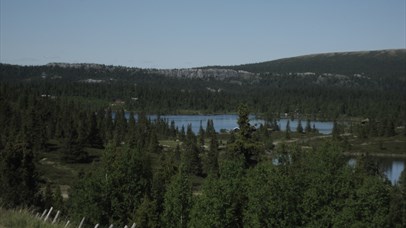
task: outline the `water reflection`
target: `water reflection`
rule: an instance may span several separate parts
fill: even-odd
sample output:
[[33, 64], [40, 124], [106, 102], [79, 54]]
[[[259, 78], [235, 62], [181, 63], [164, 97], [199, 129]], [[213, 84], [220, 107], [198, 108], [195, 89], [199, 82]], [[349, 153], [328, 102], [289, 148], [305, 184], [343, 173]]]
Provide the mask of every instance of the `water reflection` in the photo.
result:
[[[405, 163], [406, 163], [405, 159], [389, 157], [371, 157], [372, 161], [376, 162], [380, 171], [382, 171], [387, 178], [391, 181], [392, 185], [395, 185], [398, 181], [402, 172], [405, 168]], [[356, 158], [349, 158], [348, 163], [351, 167], [355, 167], [356, 163]]]

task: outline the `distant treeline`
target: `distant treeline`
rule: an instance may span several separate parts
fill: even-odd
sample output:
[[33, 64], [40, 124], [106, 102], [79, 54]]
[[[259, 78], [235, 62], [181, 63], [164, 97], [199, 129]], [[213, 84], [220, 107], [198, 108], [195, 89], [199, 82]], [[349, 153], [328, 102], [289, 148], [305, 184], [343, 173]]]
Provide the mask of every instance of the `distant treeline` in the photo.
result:
[[96, 68], [82, 66], [78, 68], [54, 66], [18, 66], [1, 64], [0, 69], [0, 76], [3, 86], [12, 86], [17, 90], [29, 90], [34, 94], [68, 98], [74, 100], [85, 100], [94, 105], [105, 107], [114, 103], [127, 110], [158, 114], [182, 113], [186, 112], [205, 113], [225, 113], [236, 112], [236, 107], [241, 103], [247, 103], [253, 112], [258, 114], [272, 113], [277, 119], [281, 114], [299, 115], [314, 119], [334, 119], [338, 117], [367, 117], [376, 118], [389, 117], [395, 120], [402, 120], [405, 115], [406, 83], [402, 78], [396, 77], [366, 78], [351, 77], [343, 79], [339, 77], [325, 77], [318, 75], [302, 76], [287, 74], [261, 74], [250, 80], [236, 79], [216, 80], [212, 78], [204, 79], [172, 78], [154, 74], [146, 70], [131, 68], [100, 66]]

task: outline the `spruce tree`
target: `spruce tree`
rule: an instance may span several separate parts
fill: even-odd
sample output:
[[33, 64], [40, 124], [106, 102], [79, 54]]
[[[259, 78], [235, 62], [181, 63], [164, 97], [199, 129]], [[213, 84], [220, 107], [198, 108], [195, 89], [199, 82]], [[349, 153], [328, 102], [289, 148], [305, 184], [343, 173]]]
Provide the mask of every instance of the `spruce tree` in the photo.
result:
[[333, 139], [339, 139], [340, 137], [340, 132], [338, 124], [336, 120], [334, 120], [332, 132], [332, 135]]
[[[259, 142], [257, 137], [253, 137], [253, 130], [249, 122], [249, 111], [247, 105], [240, 105], [238, 109], [239, 111], [239, 117], [237, 121], [239, 126], [239, 130], [236, 134], [235, 140], [233, 142], [231, 139], [227, 149], [227, 155], [229, 159], [238, 159], [243, 158], [246, 168], [251, 166], [255, 166], [258, 162], [264, 150], [263, 144]], [[230, 137], [233, 137], [233, 133]]]
[[285, 139], [287, 139], [287, 140], [291, 138], [290, 133], [291, 131], [290, 126], [290, 122], [288, 119], [287, 121], [285, 133]]
[[305, 128], [305, 132], [308, 134], [309, 132], [310, 134], [312, 130], [311, 127], [311, 123], [310, 119], [307, 119]]
[[385, 129], [385, 136], [390, 137], [395, 136], [396, 134], [394, 121], [392, 120], [388, 121], [387, 120], [387, 125]]
[[38, 205], [40, 201], [39, 188], [39, 179], [34, 160], [34, 154], [29, 145], [23, 141], [18, 141], [16, 142], [9, 142], [0, 154], [0, 201], [5, 208], [13, 208], [18, 206], [22, 207], [26, 207]]
[[316, 127], [314, 123], [313, 122], [312, 131], [314, 133], [318, 133], [318, 129]]
[[181, 165], [181, 167], [177, 175], [173, 177], [170, 183], [167, 188], [164, 199], [164, 209], [162, 217], [162, 220], [164, 227], [173, 228], [187, 228], [190, 218], [190, 212], [192, 205], [192, 186], [187, 173]]
[[200, 151], [200, 150], [198, 146], [197, 145], [197, 139], [195, 135], [192, 130], [192, 126], [189, 124], [187, 128], [186, 139], [184, 146], [185, 147], [182, 153], [182, 159], [181, 159], [184, 166], [185, 171], [191, 174], [197, 175], [201, 175], [202, 170], [200, 156], [199, 157]]
[[68, 162], [87, 162], [88, 160], [88, 154], [84, 149], [83, 144], [79, 143], [78, 136], [77, 132], [72, 123], [69, 125], [72, 126], [68, 130], [67, 137], [63, 141], [61, 150], [63, 155], [63, 159]]
[[300, 120], [299, 118], [298, 123], [296, 130], [298, 133], [303, 133], [303, 128], [301, 122], [301, 118]]
[[198, 136], [198, 146], [202, 148], [203, 149], [204, 149], [205, 143], [205, 137], [206, 139], [204, 128], [203, 130], [202, 124], [200, 124]]
[[212, 134], [211, 138], [210, 136], [210, 144], [209, 149], [207, 153], [207, 157], [206, 157], [204, 166], [207, 174], [211, 174], [216, 175], [218, 172], [218, 161], [219, 155], [218, 146], [218, 142], [217, 138], [215, 134]]
[[88, 144], [92, 147], [101, 149], [102, 147], [103, 149], [103, 140], [101, 136], [100, 130], [99, 130], [97, 122], [97, 118], [94, 112], [92, 112], [89, 116], [88, 123], [89, 121], [89, 127], [87, 139]]
[[191, 212], [191, 223], [190, 227], [245, 227], [243, 223], [243, 210], [245, 206], [245, 189], [243, 177], [244, 177], [244, 161], [230, 160], [226, 160], [221, 163], [219, 170], [219, 177], [216, 175], [210, 175], [205, 180], [200, 195], [196, 196], [196, 201]]

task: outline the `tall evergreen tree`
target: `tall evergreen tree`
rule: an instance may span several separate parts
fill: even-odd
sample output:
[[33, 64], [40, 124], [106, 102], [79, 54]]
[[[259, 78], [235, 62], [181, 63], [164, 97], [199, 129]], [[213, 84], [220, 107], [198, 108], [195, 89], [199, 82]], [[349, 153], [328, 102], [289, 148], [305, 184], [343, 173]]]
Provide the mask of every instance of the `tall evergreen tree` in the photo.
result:
[[218, 141], [216, 135], [217, 134], [212, 134], [210, 138], [210, 144], [209, 149], [207, 153], [207, 158], [206, 156], [204, 167], [207, 174], [211, 174], [216, 175], [218, 172], [218, 162], [219, 156], [218, 145]]
[[0, 202], [2, 206], [7, 208], [22, 207], [26, 207], [38, 205], [40, 201], [39, 188], [39, 179], [34, 160], [34, 153], [28, 144], [22, 141], [16, 142], [9, 142], [0, 154]]
[[303, 127], [301, 121], [301, 119], [298, 119], [298, 124], [296, 130], [298, 133], [303, 133]]
[[332, 132], [332, 135], [333, 139], [339, 139], [340, 137], [340, 132], [338, 124], [336, 120], [334, 120]]
[[237, 121], [239, 126], [239, 130], [236, 136], [236, 140], [228, 145], [228, 155], [231, 159], [235, 158], [239, 159], [242, 156], [245, 162], [246, 167], [252, 166], [256, 165], [260, 158], [260, 157], [264, 151], [263, 145], [260, 143], [256, 137], [253, 137], [253, 130], [249, 122], [249, 111], [247, 105], [239, 105], [239, 117]]
[[202, 124], [200, 124], [198, 136], [198, 146], [204, 150], [205, 142], [205, 137], [206, 139], [204, 128], [203, 130]]
[[197, 145], [197, 139], [195, 135], [192, 130], [192, 126], [189, 124], [187, 128], [186, 138], [186, 142], [184, 144], [184, 149], [182, 152], [182, 161], [185, 171], [191, 174], [197, 175], [201, 175], [202, 171], [202, 167], [200, 156], [200, 149]]
[[129, 224], [134, 213], [141, 204], [144, 196], [150, 194], [151, 182], [152, 178], [151, 167], [148, 156], [140, 150], [132, 150], [127, 147], [116, 147], [110, 144], [106, 148], [101, 159], [101, 164], [89, 174], [82, 179], [73, 187], [72, 194], [70, 198], [71, 210], [71, 214], [76, 218], [81, 218], [86, 215], [86, 222], [92, 224], [98, 223], [102, 225], [107, 225], [113, 223], [119, 225]]
[[91, 147], [98, 148], [103, 148], [103, 139], [102, 139], [100, 131], [98, 127], [96, 114], [93, 112], [91, 112], [89, 116], [88, 123], [89, 121], [89, 127], [87, 139], [88, 143]]
[[205, 181], [202, 187], [202, 193], [197, 198], [195, 205], [193, 207], [191, 214], [191, 227], [244, 227], [243, 220], [243, 209], [245, 206], [245, 189], [243, 184], [244, 170], [244, 160], [234, 161], [223, 161], [220, 167], [220, 176], [210, 175]]
[[311, 123], [310, 119], [307, 119], [305, 128], [305, 132], [307, 133], [311, 133], [312, 129], [311, 128]]
[[164, 227], [173, 228], [180, 228], [187, 227], [190, 219], [190, 212], [192, 205], [192, 186], [187, 173], [182, 166], [177, 175], [172, 178], [171, 182], [168, 186], [165, 195], [163, 216], [162, 214], [162, 220]]
[[385, 131], [385, 136], [390, 137], [395, 136], [396, 134], [394, 121], [393, 120], [389, 120], [388, 122], [387, 120], [387, 125]]
[[290, 126], [290, 122], [288, 119], [287, 121], [285, 133], [285, 139], [290, 139], [291, 138], [290, 133], [291, 131]]
[[88, 160], [88, 153], [84, 150], [84, 146], [83, 144], [79, 142], [78, 137], [77, 131], [73, 125], [73, 122], [71, 122], [70, 126], [67, 133], [67, 138], [64, 139], [61, 150], [63, 155], [63, 159], [68, 162], [87, 162]]

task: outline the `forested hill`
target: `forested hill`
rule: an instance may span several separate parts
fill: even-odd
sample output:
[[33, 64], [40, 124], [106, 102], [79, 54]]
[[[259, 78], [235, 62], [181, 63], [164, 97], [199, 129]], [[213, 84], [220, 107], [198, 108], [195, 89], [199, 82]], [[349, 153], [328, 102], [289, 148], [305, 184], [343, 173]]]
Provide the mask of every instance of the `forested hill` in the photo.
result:
[[277, 114], [299, 112], [319, 118], [334, 118], [338, 116], [366, 116], [371, 117], [386, 116], [402, 119], [406, 109], [404, 101], [406, 94], [406, 49], [391, 50], [319, 54], [284, 59], [261, 63], [236, 66], [222, 66], [182, 69], [146, 69], [86, 63], [77, 64], [65, 63], [55, 63], [39, 66], [24, 66], [0, 64], [0, 86], [12, 85], [19, 86], [41, 95], [49, 95], [61, 98], [92, 100], [92, 104], [99, 102], [105, 106], [120, 101], [127, 110], [142, 111], [149, 113], [225, 113], [234, 112], [239, 103], [247, 103], [253, 112], [258, 113], [272, 112]]
[[[406, 49], [393, 49], [391, 50], [363, 51], [361, 52], [344, 52], [332, 53], [316, 54], [280, 59], [272, 61], [234, 66], [217, 66], [214, 68], [225, 68], [237, 70], [242, 70], [254, 73], [267, 73], [265, 72], [276, 73], [305, 72], [322, 73], [331, 73], [348, 75], [359, 74], [364, 74], [368, 76], [392, 76], [405, 79], [406, 71]], [[210, 69], [215, 67], [206, 67]]]

